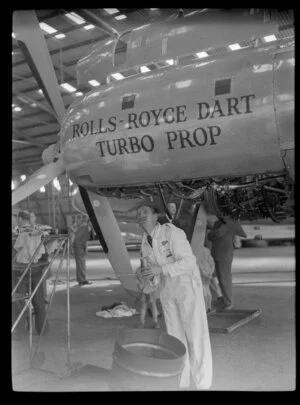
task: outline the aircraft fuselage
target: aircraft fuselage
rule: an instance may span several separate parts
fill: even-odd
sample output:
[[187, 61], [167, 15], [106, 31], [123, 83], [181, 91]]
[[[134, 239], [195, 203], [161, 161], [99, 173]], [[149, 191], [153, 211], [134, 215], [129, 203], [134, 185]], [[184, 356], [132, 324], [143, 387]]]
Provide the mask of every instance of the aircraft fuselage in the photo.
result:
[[282, 157], [285, 153], [293, 154], [294, 128], [294, 51], [290, 47], [279, 51], [270, 46], [241, 50], [224, 55], [202, 59], [189, 66], [178, 66], [166, 71], [157, 70], [139, 77], [115, 82], [88, 93], [69, 108], [62, 125], [62, 150], [69, 176], [79, 185], [94, 187], [118, 187], [221, 176], [243, 176], [253, 174], [279, 172], [286, 170], [286, 164]]

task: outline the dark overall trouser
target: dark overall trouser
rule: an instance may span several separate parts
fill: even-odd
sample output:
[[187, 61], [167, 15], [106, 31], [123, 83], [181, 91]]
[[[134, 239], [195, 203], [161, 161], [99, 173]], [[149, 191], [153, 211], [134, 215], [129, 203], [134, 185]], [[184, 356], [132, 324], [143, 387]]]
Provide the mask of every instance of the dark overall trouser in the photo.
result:
[[223, 297], [225, 305], [232, 305], [233, 301], [232, 300], [232, 276], [231, 269], [233, 258], [233, 256], [228, 256], [230, 257], [226, 257], [221, 260], [215, 259], [215, 270]]
[[77, 283], [81, 283], [86, 281], [86, 269], [85, 252], [85, 248], [81, 248], [76, 246], [77, 245], [73, 245], [74, 259], [75, 257], [76, 267], [76, 273]]
[[[44, 292], [44, 287], [42, 282], [34, 295], [32, 302], [33, 307], [35, 316], [35, 326], [36, 332], [40, 335], [42, 331], [42, 327], [45, 319], [46, 314], [46, 310]], [[36, 268], [32, 271], [31, 280], [31, 292], [33, 292], [37, 285], [43, 273], [44, 266], [41, 266], [41, 268]], [[25, 304], [24, 300], [13, 303], [13, 307], [12, 322], [14, 323]], [[29, 292], [29, 273], [23, 279], [20, 285], [17, 290], [18, 294], [19, 293], [25, 294]], [[13, 274], [13, 285], [16, 285], [17, 279], [21, 276], [20, 272], [13, 271], [16, 275]], [[47, 323], [44, 330], [47, 331], [48, 325]], [[22, 324], [22, 321], [19, 322]]]

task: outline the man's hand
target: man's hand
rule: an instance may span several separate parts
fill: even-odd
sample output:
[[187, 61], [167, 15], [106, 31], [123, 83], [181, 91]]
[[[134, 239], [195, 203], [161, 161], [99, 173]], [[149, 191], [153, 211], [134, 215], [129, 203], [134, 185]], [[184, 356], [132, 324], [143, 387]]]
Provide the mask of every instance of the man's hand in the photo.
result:
[[142, 270], [141, 276], [146, 278], [150, 278], [154, 276], [158, 275], [162, 273], [162, 268], [157, 266], [153, 266], [150, 268], [148, 268], [143, 271]]

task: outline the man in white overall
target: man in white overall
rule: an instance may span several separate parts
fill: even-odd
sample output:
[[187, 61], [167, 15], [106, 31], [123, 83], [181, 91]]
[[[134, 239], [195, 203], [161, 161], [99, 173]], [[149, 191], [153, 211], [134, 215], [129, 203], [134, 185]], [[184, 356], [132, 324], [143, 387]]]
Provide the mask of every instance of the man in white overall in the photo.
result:
[[148, 271], [142, 273], [146, 277], [158, 276], [161, 278], [159, 286], [160, 298], [164, 314], [167, 329], [167, 333], [177, 338], [185, 345], [187, 352], [180, 380], [180, 388], [189, 388], [191, 383], [190, 376], [196, 389], [209, 389], [212, 383], [212, 360], [211, 347], [202, 284], [199, 270], [196, 263], [196, 259], [186, 238], [185, 232], [171, 224], [159, 225], [158, 220], [158, 209], [151, 203], [143, 203], [137, 209], [137, 220], [144, 231], [141, 249], [150, 266]]

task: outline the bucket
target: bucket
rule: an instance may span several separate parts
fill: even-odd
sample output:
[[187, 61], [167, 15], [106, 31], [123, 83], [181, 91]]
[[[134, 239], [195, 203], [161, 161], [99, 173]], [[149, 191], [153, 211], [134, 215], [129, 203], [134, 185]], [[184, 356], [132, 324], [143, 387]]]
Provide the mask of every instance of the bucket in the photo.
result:
[[121, 331], [115, 345], [115, 349], [113, 355], [113, 362], [111, 370], [109, 383], [112, 390], [125, 391], [174, 390], [178, 389], [180, 376], [183, 366], [184, 358], [186, 351], [184, 344], [174, 337], [169, 335], [165, 332], [159, 330], [145, 329], [126, 329]]

